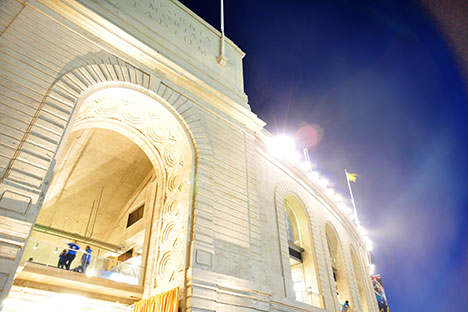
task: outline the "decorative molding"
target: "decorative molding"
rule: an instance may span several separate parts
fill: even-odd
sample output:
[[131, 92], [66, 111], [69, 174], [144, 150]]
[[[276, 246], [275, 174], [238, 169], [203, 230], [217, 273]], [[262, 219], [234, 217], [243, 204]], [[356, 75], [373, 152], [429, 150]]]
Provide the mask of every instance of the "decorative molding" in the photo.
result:
[[199, 249], [197, 249], [196, 252], [196, 263], [210, 267], [212, 266], [212, 256], [213, 256], [211, 252], [209, 252]]
[[187, 220], [189, 216], [190, 198], [190, 184], [193, 162], [194, 164], [193, 154], [187, 152], [191, 147], [190, 139], [180, 123], [164, 105], [158, 105], [156, 100], [133, 89], [109, 86], [91, 93], [81, 104], [74, 121], [74, 126], [78, 127], [82, 124], [98, 126], [106, 120], [122, 123], [144, 136], [160, 159], [159, 163], [152, 163], [156, 166], [162, 166], [164, 176], [160, 177], [164, 184], [162, 210], [156, 213], [158, 228], [156, 229], [159, 234], [157, 247], [156, 268], [154, 282], [155, 288], [175, 280], [184, 280], [175, 276], [181, 272], [184, 272], [186, 251], [183, 237], [187, 237]]

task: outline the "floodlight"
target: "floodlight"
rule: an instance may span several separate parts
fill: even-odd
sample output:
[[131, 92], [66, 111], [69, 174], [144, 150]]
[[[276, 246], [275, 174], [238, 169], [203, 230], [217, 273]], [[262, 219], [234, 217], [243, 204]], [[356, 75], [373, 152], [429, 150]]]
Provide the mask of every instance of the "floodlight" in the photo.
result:
[[328, 185], [329, 185], [329, 181], [326, 178], [322, 177], [318, 180], [318, 184], [319, 182], [320, 186], [325, 187]]
[[292, 137], [282, 134], [284, 135], [279, 135], [273, 138], [269, 143], [268, 147], [270, 151], [276, 158], [283, 159], [295, 164], [298, 164], [301, 159], [301, 155], [295, 151], [296, 147], [294, 139]]

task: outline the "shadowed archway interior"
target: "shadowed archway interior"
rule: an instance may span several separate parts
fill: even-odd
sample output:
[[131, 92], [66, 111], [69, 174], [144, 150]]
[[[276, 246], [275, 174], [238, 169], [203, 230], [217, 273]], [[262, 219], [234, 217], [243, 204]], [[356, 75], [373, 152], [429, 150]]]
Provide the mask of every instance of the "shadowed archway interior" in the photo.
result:
[[146, 181], [145, 177], [153, 175], [152, 165], [142, 150], [134, 143], [123, 135], [107, 129], [91, 128], [76, 131], [72, 133], [58, 162], [53, 180], [42, 209], [37, 223], [79, 234], [83, 236], [118, 244], [122, 243], [114, 236], [109, 234], [114, 230], [111, 225], [117, 219], [122, 217], [122, 213], [136, 191]]

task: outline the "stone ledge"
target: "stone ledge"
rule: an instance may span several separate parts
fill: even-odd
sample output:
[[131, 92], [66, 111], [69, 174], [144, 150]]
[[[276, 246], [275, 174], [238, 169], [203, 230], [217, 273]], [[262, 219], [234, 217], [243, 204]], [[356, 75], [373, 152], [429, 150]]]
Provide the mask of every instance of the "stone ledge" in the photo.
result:
[[143, 287], [121, 283], [97, 277], [89, 277], [84, 274], [65, 270], [33, 263], [26, 263], [25, 267], [16, 277], [14, 281], [14, 285], [27, 287], [56, 292], [67, 292], [83, 294], [91, 298], [124, 303], [131, 304], [141, 299], [143, 291]]

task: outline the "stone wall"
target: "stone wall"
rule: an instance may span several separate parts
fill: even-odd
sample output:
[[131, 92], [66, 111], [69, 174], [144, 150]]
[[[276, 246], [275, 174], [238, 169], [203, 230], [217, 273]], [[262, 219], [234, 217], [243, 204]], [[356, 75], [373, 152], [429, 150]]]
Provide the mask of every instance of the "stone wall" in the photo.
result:
[[[242, 86], [242, 52], [228, 40], [226, 53], [229, 59], [225, 68], [216, 63], [217, 32], [176, 1], [162, 0], [156, 6], [147, 1], [126, 2], [82, 0], [44, 1], [24, 1], [2, 1], [0, 24], [3, 28], [1, 33], [0, 110], [6, 114], [1, 117], [0, 142], [9, 147], [3, 152], [1, 191], [20, 193], [22, 197], [1, 203], [0, 218], [0, 237], [14, 246], [0, 249], [0, 278], [3, 294], [8, 292], [31, 226], [35, 221], [52, 174], [55, 154], [76, 106], [91, 89], [119, 85], [148, 95], [164, 106], [179, 122], [192, 146], [185, 152], [193, 158], [193, 168], [186, 189], [190, 189], [190, 202], [180, 207], [186, 235], [180, 237], [184, 251], [171, 256], [185, 265], [175, 278], [170, 274], [166, 275], [168, 285], [185, 284], [181, 304], [186, 311], [321, 311], [321, 309], [299, 303], [294, 299], [281, 201], [286, 192], [295, 192], [304, 203], [309, 217], [324, 306], [327, 311], [336, 311], [339, 304], [333, 294], [330, 260], [326, 252], [325, 223], [332, 223], [340, 237], [353, 302], [359, 303], [359, 293], [353, 276], [349, 248], [353, 243], [355, 250], [362, 251], [362, 245], [355, 229], [317, 187], [304, 180], [303, 176], [271, 158], [264, 150], [263, 122], [250, 111]], [[159, 261], [156, 248], [149, 250], [149, 276], [155, 276]], [[145, 297], [154, 294], [154, 281], [146, 280]], [[167, 187], [170, 192], [176, 192], [175, 183], [169, 174]], [[135, 118], [135, 132], [147, 133]], [[159, 224], [161, 232], [153, 232], [154, 240], [163, 235], [164, 225]], [[155, 198], [163, 202], [173, 205], [167, 198]], [[6, 224], [16, 224], [14, 232]]]

